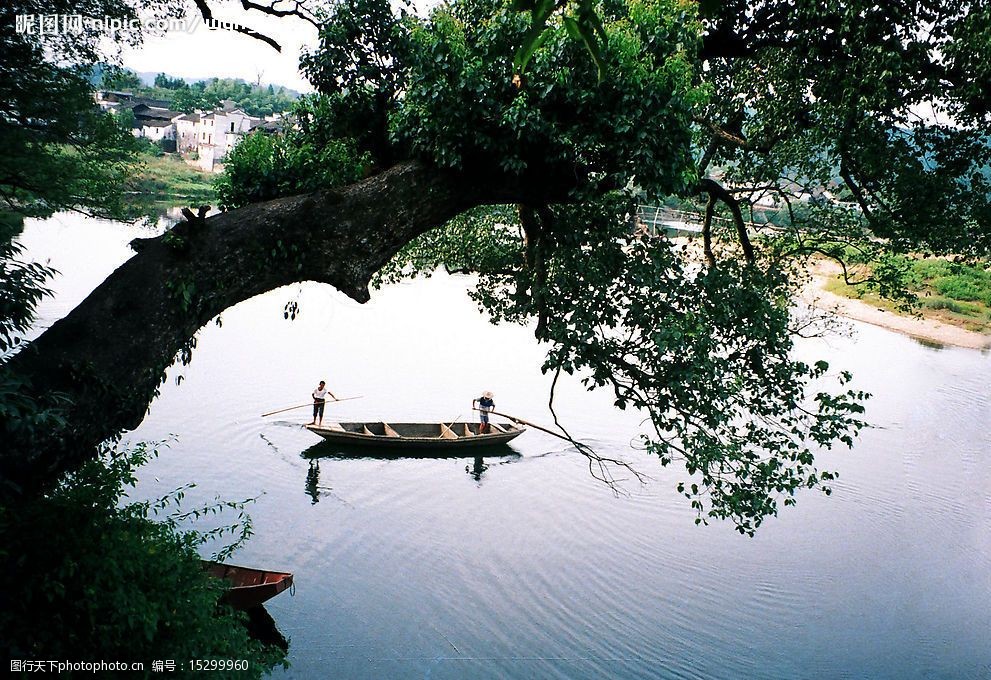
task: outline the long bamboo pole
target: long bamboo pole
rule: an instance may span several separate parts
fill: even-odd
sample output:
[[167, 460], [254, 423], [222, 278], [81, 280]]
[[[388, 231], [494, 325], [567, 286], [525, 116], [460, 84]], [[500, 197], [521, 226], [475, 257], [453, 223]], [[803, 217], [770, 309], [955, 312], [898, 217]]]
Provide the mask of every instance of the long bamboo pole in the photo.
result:
[[[266, 417], [272, 415], [313, 405], [313, 401], [307, 403], [295, 406], [285, 408], [262, 414], [260, 417]], [[328, 403], [333, 403], [343, 401], [363, 398], [363, 394], [358, 396], [336, 399]]]
[[[571, 439], [553, 431], [531, 422], [508, 414], [492, 410], [485, 412], [507, 418], [517, 423], [525, 425], [544, 432], [551, 435], [568, 442], [575, 445], [577, 443]], [[473, 410], [481, 412], [483, 410], [473, 406]]]

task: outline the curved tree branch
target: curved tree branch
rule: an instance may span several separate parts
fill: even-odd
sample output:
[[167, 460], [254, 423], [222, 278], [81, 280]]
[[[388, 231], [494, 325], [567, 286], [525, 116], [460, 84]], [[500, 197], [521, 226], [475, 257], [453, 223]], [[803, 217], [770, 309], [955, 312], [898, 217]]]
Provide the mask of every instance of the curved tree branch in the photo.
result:
[[745, 222], [742, 213], [739, 202], [731, 193], [718, 183], [711, 179], [705, 178], [699, 184], [700, 190], [706, 192], [711, 197], [720, 200], [728, 206], [732, 214], [738, 237], [746, 259], [748, 263], [753, 263], [755, 259], [755, 253], [746, 230]]
[[[273, 47], [276, 51], [282, 53], [281, 45], [274, 39], [251, 29], [240, 25], [234, 24], [229, 29], [261, 41]], [[204, 21], [209, 22], [215, 21], [212, 10], [206, 0], [193, 0]]]
[[[284, 17], [291, 16], [304, 20], [319, 29], [320, 25], [317, 21], [314, 16], [307, 8], [304, 0], [274, 0], [269, 4], [260, 4], [247, 0], [240, 0], [241, 6], [246, 10], [256, 10], [263, 13], [278, 17]], [[278, 6], [284, 1], [288, 4], [292, 4], [292, 9], [279, 9]]]

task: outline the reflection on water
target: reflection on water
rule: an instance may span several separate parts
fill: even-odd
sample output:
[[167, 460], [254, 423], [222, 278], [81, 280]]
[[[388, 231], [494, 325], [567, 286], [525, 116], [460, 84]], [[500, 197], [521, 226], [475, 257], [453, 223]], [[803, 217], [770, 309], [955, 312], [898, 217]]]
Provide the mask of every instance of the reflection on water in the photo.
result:
[[476, 456], [471, 466], [466, 465], [465, 470], [476, 482], [480, 482], [483, 474], [487, 470], [489, 466], [484, 463], [484, 459], [480, 456]]
[[285, 651], [289, 649], [289, 642], [278, 628], [276, 623], [263, 604], [245, 610], [247, 617], [246, 626], [250, 637], [268, 646], [275, 646]]
[[306, 448], [300, 455], [304, 458], [310, 459], [319, 458], [394, 460], [409, 459], [448, 459], [486, 457], [512, 457], [520, 454], [508, 443], [459, 448], [446, 448], [439, 444], [436, 448], [378, 448], [367, 445], [350, 445], [327, 441], [323, 441]]
[[[308, 414], [271, 423], [257, 414], [307, 399], [315, 380], [326, 379], [334, 393], [366, 395], [365, 399], [328, 406], [327, 420], [448, 422], [484, 389], [492, 389], [506, 409], [539, 423], [551, 421], [546, 409], [549, 381], [539, 370], [543, 355], [528, 328], [493, 326], [478, 315], [461, 279], [442, 277], [389, 288], [362, 307], [324, 286], [306, 284], [260, 296], [224, 313], [224, 326], [203, 328], [191, 366], [174, 369], [148, 417], [130, 439], [156, 440], [177, 432], [179, 442], [142, 471], [136, 496], [149, 499], [190, 480], [189, 502], [262, 496], [251, 509], [255, 532], [237, 562], [284, 565], [295, 574], [296, 597], [271, 600], [268, 610], [291, 641], [289, 678], [861, 678], [986, 677], [991, 666], [991, 401], [991, 355], [950, 348], [937, 352], [881, 329], [858, 324], [856, 337], [799, 341], [802, 360], [828, 359], [834, 368], [854, 371], [856, 388], [874, 393], [867, 416], [879, 427], [865, 433], [854, 451], [823, 452], [819, 461], [840, 474], [831, 497], [807, 493], [749, 540], [722, 523], [698, 529], [691, 510], [672, 488], [686, 476], [631, 448], [641, 416], [612, 409], [610, 395], [586, 390], [575, 381], [559, 383], [555, 408], [574, 435], [605, 455], [626, 459], [653, 479], [643, 487], [629, 481], [618, 496], [589, 476], [586, 460], [549, 436], [532, 429], [514, 440], [509, 455], [479, 458], [402, 458], [334, 455], [301, 426]], [[55, 284], [60, 296], [41, 309], [46, 324], [78, 300], [127, 253], [125, 235], [100, 224], [56, 225], [61, 240], [27, 229], [31, 252], [51, 257], [66, 276]], [[281, 320], [287, 298], [298, 299], [302, 313], [293, 324]]]
[[306, 492], [312, 500], [313, 505], [319, 502], [321, 491], [319, 485], [319, 476], [320, 472], [319, 465], [319, 461], [311, 459], [307, 473], [305, 486]]
[[499, 458], [503, 459], [499, 464], [519, 460], [521, 456], [508, 444], [501, 444], [463, 449], [377, 449], [366, 446], [348, 446], [333, 442], [324, 441], [307, 448], [299, 455], [308, 461], [309, 465], [306, 473], [305, 484], [306, 493], [315, 505], [322, 497], [330, 495], [330, 488], [320, 486], [320, 459], [340, 460], [390, 461], [413, 460], [451, 460], [471, 458], [473, 462], [465, 466], [465, 472], [477, 482], [481, 482], [482, 476], [490, 466], [486, 459]]
[[935, 350], [939, 351], [945, 349], [946, 345], [940, 342], [926, 338], [919, 337], [913, 336], [913, 339], [918, 343], [924, 347]]

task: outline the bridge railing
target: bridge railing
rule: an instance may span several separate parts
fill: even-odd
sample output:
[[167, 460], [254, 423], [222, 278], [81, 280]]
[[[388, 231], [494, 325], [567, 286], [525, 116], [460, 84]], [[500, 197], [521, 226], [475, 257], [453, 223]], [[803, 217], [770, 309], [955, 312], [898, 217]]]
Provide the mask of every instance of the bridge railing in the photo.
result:
[[[701, 233], [703, 222], [703, 216], [701, 211], [688, 211], [680, 210], [666, 206], [656, 206], [641, 204], [638, 208], [638, 219], [646, 228], [651, 236], [658, 236], [670, 231], [680, 231], [692, 233]], [[744, 225], [748, 231], [771, 230], [779, 231], [784, 228], [771, 223], [759, 223], [745, 220]], [[731, 218], [713, 215], [713, 224], [729, 226], [736, 226]]]

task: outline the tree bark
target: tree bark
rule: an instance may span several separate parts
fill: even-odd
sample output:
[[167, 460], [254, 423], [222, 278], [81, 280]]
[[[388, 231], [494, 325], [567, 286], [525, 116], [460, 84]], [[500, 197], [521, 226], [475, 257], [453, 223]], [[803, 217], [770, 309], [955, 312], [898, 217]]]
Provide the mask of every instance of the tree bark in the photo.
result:
[[0, 449], [0, 487], [19, 493], [36, 490], [91, 455], [98, 444], [140, 424], [168, 369], [178, 356], [187, 359], [195, 332], [230, 306], [275, 288], [305, 280], [329, 283], [359, 302], [369, 300], [368, 284], [372, 275], [412, 239], [478, 204], [528, 201], [534, 198], [494, 178], [472, 178], [414, 163], [405, 163], [349, 187], [271, 201], [180, 224], [161, 237], [134, 241], [137, 254], [115, 271], [77, 307], [6, 364], [4, 371], [29, 380], [27, 391], [43, 405], [58, 404], [58, 394], [69, 397], [62, 407], [66, 425], [39, 437], [13, 435]]
[[740, 208], [739, 201], [722, 186], [710, 178], [704, 178], [699, 184], [700, 190], [708, 193], [710, 197], [717, 198], [725, 203], [730, 209], [737, 231], [737, 236], [742, 248], [746, 261], [752, 264], [755, 260], [755, 252], [748, 236], [744, 219]]

